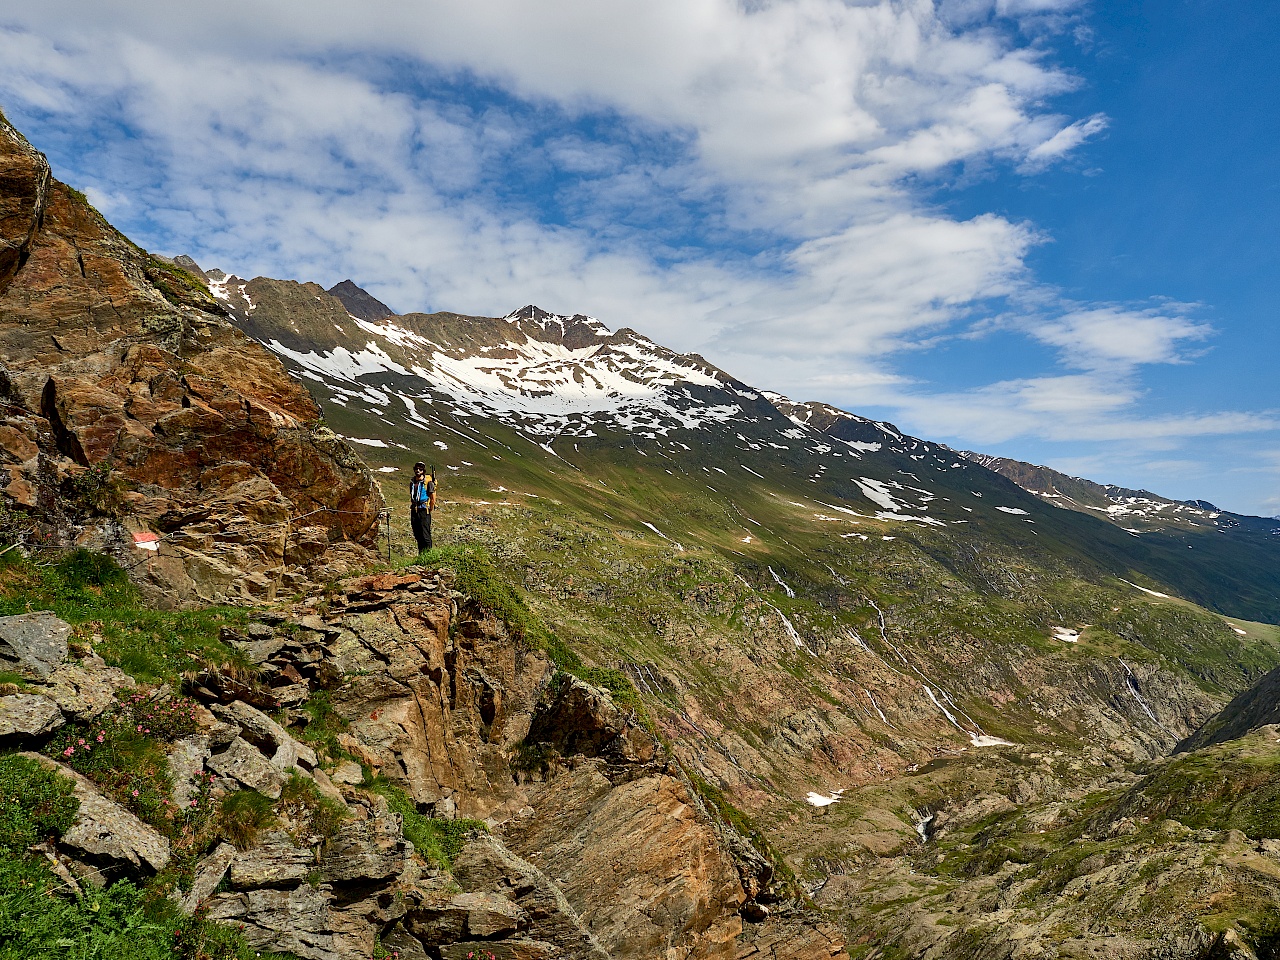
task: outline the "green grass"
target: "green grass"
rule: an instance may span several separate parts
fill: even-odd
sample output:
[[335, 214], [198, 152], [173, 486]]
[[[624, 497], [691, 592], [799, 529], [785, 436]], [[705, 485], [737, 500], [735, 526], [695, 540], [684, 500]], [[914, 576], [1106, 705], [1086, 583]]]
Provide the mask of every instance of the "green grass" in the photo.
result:
[[72, 795], [73, 783], [29, 758], [0, 754], [0, 960], [174, 960], [246, 960], [259, 956], [234, 929], [180, 913], [176, 905], [161, 893], [122, 880], [101, 891], [85, 884], [78, 895], [52, 874], [43, 857], [27, 852], [32, 844], [58, 837], [72, 825], [79, 802]]
[[245, 789], [229, 794], [222, 800], [216, 822], [216, 828], [221, 836], [240, 849], [246, 849], [254, 845], [260, 832], [273, 826], [278, 822], [272, 801], [256, 791]]
[[487, 832], [487, 828], [482, 821], [463, 818], [449, 819], [427, 817], [419, 813], [413, 800], [404, 789], [381, 778], [376, 778], [365, 788], [386, 798], [392, 811], [402, 817], [404, 837], [413, 843], [416, 852], [437, 867], [448, 871], [472, 834], [476, 832]]
[[1259, 733], [1249, 737], [1174, 758], [1159, 765], [1157, 769], [1094, 816], [1095, 826], [1127, 816], [1147, 818], [1152, 823], [1171, 818], [1192, 829], [1239, 830], [1252, 839], [1280, 839], [1280, 752]]
[[106, 661], [142, 681], [175, 684], [183, 673], [199, 668], [203, 663], [244, 663], [241, 655], [218, 638], [223, 626], [244, 626], [248, 613], [234, 608], [212, 607], [174, 612], [155, 610], [129, 581], [125, 572], [108, 557], [77, 549], [48, 566], [21, 559], [0, 563], [0, 617], [48, 609], [75, 627], [75, 640], [94, 644], [94, 650]]
[[537, 617], [532, 613], [519, 593], [502, 574], [487, 551], [475, 546], [463, 545], [436, 548], [408, 561], [451, 569], [456, 575], [455, 588], [502, 622], [513, 638], [547, 654], [559, 668], [571, 671], [583, 668], [582, 659]]

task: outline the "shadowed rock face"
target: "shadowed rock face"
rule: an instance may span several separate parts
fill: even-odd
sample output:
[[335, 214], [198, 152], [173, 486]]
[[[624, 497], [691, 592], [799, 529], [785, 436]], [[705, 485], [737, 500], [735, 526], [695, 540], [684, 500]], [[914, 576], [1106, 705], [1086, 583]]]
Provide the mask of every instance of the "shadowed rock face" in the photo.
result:
[[[329, 577], [367, 560], [382, 502], [370, 473], [344, 442], [321, 424], [317, 404], [271, 354], [231, 325], [196, 275], [149, 256], [117, 232], [79, 195], [50, 177], [47, 161], [6, 123], [0, 120], [0, 399], [6, 406], [0, 433], [0, 494], [51, 523], [59, 535], [116, 555], [164, 604], [240, 598], [270, 599], [282, 583], [295, 587], [303, 565], [314, 576]], [[162, 538], [155, 552], [134, 549], [132, 534], [155, 533]]]

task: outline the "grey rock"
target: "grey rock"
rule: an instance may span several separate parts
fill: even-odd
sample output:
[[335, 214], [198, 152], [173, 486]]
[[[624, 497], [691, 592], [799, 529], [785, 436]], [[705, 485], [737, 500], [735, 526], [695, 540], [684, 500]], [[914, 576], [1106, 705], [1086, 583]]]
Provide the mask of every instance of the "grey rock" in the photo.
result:
[[198, 791], [200, 777], [204, 777], [204, 765], [211, 755], [211, 748], [208, 736], [194, 735], [178, 741], [172, 745], [168, 753], [168, 765], [173, 784], [171, 799], [180, 808], [185, 808]]
[[271, 799], [279, 799], [285, 780], [282, 771], [265, 758], [256, 748], [242, 738], [237, 737], [227, 750], [210, 758], [207, 764], [208, 768], [218, 775], [232, 779], [245, 786], [258, 791]]
[[215, 895], [210, 901], [208, 918], [244, 925], [243, 936], [256, 949], [291, 953], [304, 960], [339, 960], [332, 933], [328, 905], [329, 890], [325, 887], [314, 888], [306, 883], [292, 890], [266, 889]]
[[[454, 876], [465, 892], [499, 895], [511, 892], [515, 904], [535, 920], [526, 935], [537, 942], [554, 945], [554, 953], [529, 953], [528, 956], [553, 956], [586, 960], [607, 960], [608, 954], [588, 929], [562, 892], [537, 867], [508, 850], [499, 839], [489, 834], [477, 834], [468, 843], [454, 862]], [[466, 957], [467, 949], [453, 954], [452, 947], [442, 952], [442, 956]]]
[[347, 806], [346, 800], [341, 792], [324, 772], [318, 767], [310, 773], [317, 787], [323, 795], [345, 807]]
[[230, 844], [225, 842], [220, 844], [212, 853], [198, 863], [191, 888], [180, 904], [185, 913], [192, 914], [206, 900], [211, 896], [221, 882], [237, 853], [236, 848]]
[[380, 816], [368, 820], [345, 823], [326, 846], [321, 865], [325, 879], [332, 882], [379, 881], [390, 879], [402, 873], [411, 848], [403, 839], [399, 818], [392, 816]]
[[272, 693], [280, 705], [286, 708], [299, 706], [309, 698], [311, 692], [310, 687], [306, 682], [289, 684], [272, 688]]
[[99, 658], [94, 656], [81, 663], [70, 662], [61, 664], [49, 675], [42, 690], [55, 701], [65, 715], [79, 719], [90, 719], [99, 716], [115, 703], [117, 690], [136, 687], [136, 681], [118, 668], [108, 666]]
[[92, 783], [69, 767], [37, 754], [25, 753], [30, 757], [72, 780], [75, 784], [73, 796], [80, 801], [76, 818], [70, 829], [63, 834], [60, 845], [97, 870], [103, 882], [111, 882], [123, 875], [134, 877], [146, 877], [162, 870], [170, 860], [170, 846], [168, 840], [124, 808], [102, 795]]
[[0, 742], [17, 741], [42, 736], [55, 730], [64, 725], [65, 721], [61, 712], [53, 701], [43, 696], [28, 694], [18, 694], [0, 697]]
[[239, 726], [243, 738], [266, 752], [272, 752], [272, 763], [283, 771], [296, 766], [309, 770], [314, 768], [318, 762], [314, 751], [294, 738], [282, 727], [263, 712], [241, 701], [234, 701], [229, 704], [213, 704], [210, 709], [221, 721]]
[[490, 954], [497, 960], [548, 960], [570, 956], [563, 953], [558, 944], [520, 938], [497, 941], [476, 940], [449, 944], [440, 948], [440, 956], [445, 960], [469, 960], [474, 957], [488, 958]]
[[230, 865], [231, 886], [239, 890], [279, 887], [293, 887], [304, 881], [315, 866], [315, 855], [311, 849], [296, 846], [285, 831], [273, 831], [265, 837], [262, 843], [235, 856]]
[[0, 667], [17, 672], [30, 678], [41, 679], [48, 677], [66, 657], [71, 626], [48, 611], [0, 617]]

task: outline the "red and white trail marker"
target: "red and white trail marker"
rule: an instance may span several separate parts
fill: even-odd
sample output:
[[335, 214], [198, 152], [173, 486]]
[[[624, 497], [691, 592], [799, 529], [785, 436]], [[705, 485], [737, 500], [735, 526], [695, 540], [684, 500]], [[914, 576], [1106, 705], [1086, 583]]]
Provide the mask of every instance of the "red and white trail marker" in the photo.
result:
[[154, 533], [148, 532], [133, 533], [134, 544], [136, 548], [158, 552], [159, 546], [160, 536]]

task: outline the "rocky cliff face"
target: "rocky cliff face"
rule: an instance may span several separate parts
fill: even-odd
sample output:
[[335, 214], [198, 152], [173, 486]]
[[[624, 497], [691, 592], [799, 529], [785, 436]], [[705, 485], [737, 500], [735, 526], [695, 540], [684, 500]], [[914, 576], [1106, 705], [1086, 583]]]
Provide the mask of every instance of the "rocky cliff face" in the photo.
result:
[[[272, 355], [227, 323], [222, 310], [194, 276], [137, 248], [110, 226], [78, 193], [52, 179], [46, 160], [8, 124], [0, 120], [0, 399], [6, 411], [0, 431], [0, 488], [9, 502], [41, 522], [43, 536], [86, 544], [115, 555], [161, 603], [242, 598], [267, 599], [310, 575], [330, 576], [366, 559], [376, 534], [381, 498], [366, 467], [337, 436], [323, 426], [318, 406]], [[153, 547], [135, 549], [135, 534]]]
[[[197, 730], [169, 748], [174, 800], [185, 805], [211, 774], [216, 797], [251, 791], [276, 801], [277, 827], [229, 842], [211, 841], [185, 889], [174, 893], [187, 909], [237, 924], [257, 949], [287, 951], [306, 960], [341, 960], [372, 955], [376, 942], [404, 957], [462, 957], [705, 960], [828, 960], [844, 951], [841, 935], [810, 907], [769, 898], [769, 866], [748, 841], [710, 810], [659, 742], [605, 691], [556, 670], [545, 656], [510, 637], [504, 624], [453, 588], [450, 573], [413, 567], [403, 573], [345, 580], [324, 606], [305, 605], [258, 616], [244, 632], [225, 635], [255, 665], [257, 680], [235, 694], [215, 669], [189, 680], [188, 691], [205, 704]], [[112, 686], [132, 687], [132, 680], [91, 658], [65, 664], [67, 628], [53, 617], [0, 619], [14, 662], [26, 663], [27, 692], [0, 697], [0, 733], [12, 746], [37, 746], [62, 725], [109, 708]], [[60, 763], [40, 758], [76, 781], [81, 813], [48, 856], [70, 878], [152, 877], [172, 859], [168, 842]], [[404, 791], [415, 810], [447, 823], [461, 814], [475, 819], [448, 868], [423, 860], [379, 783]], [[305, 731], [317, 713], [288, 707], [295, 687], [329, 702], [342, 723], [337, 756]], [[90, 706], [66, 695], [64, 673], [100, 678], [99, 693]], [[326, 797], [333, 821], [326, 831], [298, 797]]]

